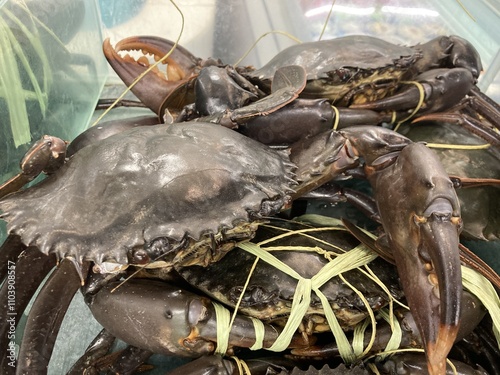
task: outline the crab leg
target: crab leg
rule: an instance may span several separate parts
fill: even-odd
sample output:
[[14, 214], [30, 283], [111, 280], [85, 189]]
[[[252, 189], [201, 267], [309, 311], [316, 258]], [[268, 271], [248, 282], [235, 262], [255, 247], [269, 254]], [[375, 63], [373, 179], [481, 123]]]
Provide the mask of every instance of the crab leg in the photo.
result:
[[115, 341], [115, 337], [104, 328], [95, 338], [87, 348], [84, 354], [72, 367], [68, 372], [67, 375], [77, 375], [84, 374], [85, 372], [95, 368], [94, 363], [101, 358], [105, 357]]
[[500, 105], [493, 100], [482, 92], [480, 90], [476, 85], [471, 90], [469, 94], [471, 99], [471, 106], [478, 112], [483, 116], [494, 126], [498, 128], [500, 127]]
[[364, 109], [338, 108], [333, 106], [325, 99], [306, 99], [298, 98], [280, 110], [261, 116], [257, 116], [250, 118], [245, 122], [239, 124], [238, 131], [243, 134], [262, 143], [270, 145], [289, 145], [304, 138], [308, 138], [335, 128], [339, 129], [355, 125], [377, 124], [391, 121], [391, 117], [375, 111]]
[[48, 174], [52, 173], [56, 170], [64, 163], [66, 151], [66, 142], [56, 137], [45, 135], [36, 142], [27, 152], [21, 162], [21, 172], [4, 183], [0, 187], [0, 198], [5, 196], [20, 189], [26, 184], [31, 181], [43, 172]]
[[[157, 114], [163, 102], [175, 88], [186, 83], [193, 77], [197, 75], [197, 70], [200, 66], [201, 60], [182, 47], [177, 45], [170, 56], [166, 61], [167, 65], [167, 76], [156, 70], [150, 72], [131, 89], [134, 94], [149, 108]], [[131, 85], [139, 75], [144, 73], [150, 64], [142, 58], [137, 61], [129, 56], [122, 57], [118, 52], [137, 50], [145, 54], [152, 54], [157, 59], [161, 58], [172, 50], [174, 43], [168, 40], [152, 36], [142, 36], [140, 37], [129, 37], [118, 42], [113, 49], [109, 39], [104, 40], [103, 49], [106, 58], [111, 66], [127, 86]]]
[[[108, 371], [109, 373], [120, 374], [132, 374], [136, 372], [134, 371], [140, 372], [139, 369], [149, 358], [153, 353], [147, 350], [141, 349], [130, 345], [126, 347], [126, 348], [116, 354], [119, 354], [115, 361], [110, 367]], [[145, 366], [147, 370], [147, 366], [154, 368], [150, 364]]]
[[[186, 357], [196, 357], [207, 354], [214, 354], [215, 344], [218, 340], [216, 313], [214, 307], [209, 300], [166, 283], [157, 281], [133, 279], [117, 287], [118, 283], [111, 283], [105, 286], [96, 294], [86, 299], [96, 320], [117, 337], [130, 344], [153, 352], [169, 355], [173, 354]], [[245, 347], [252, 347], [257, 339], [253, 324], [250, 318], [238, 315], [235, 320], [230, 332], [228, 340], [230, 351], [232, 346]], [[278, 329], [264, 323], [263, 347], [270, 347], [280, 333]], [[295, 336], [291, 346], [306, 346], [301, 336]], [[147, 294], [148, 309], [144, 309], [144, 298]], [[115, 311], [121, 311], [120, 316], [115, 315]]]
[[[231, 359], [226, 359], [217, 355], [211, 356], [204, 356], [194, 360], [173, 370], [168, 372], [167, 375], [183, 375], [187, 374], [192, 375], [237, 375], [242, 373], [238, 367], [236, 361]], [[285, 374], [290, 373], [286, 370], [294, 367], [294, 362], [288, 359], [279, 357], [271, 358], [244, 360], [252, 375], [265, 375], [274, 373]]]
[[384, 166], [393, 162], [397, 157], [400, 151], [412, 143], [409, 139], [395, 132], [380, 127], [366, 126], [360, 126], [353, 128], [348, 128], [341, 131], [327, 131], [313, 137], [292, 144], [290, 148], [290, 159], [298, 166], [295, 172], [298, 181], [304, 182], [294, 189], [296, 193], [291, 196], [295, 199], [299, 198], [321, 186], [347, 171], [359, 166], [359, 155], [363, 156], [371, 169], [376, 166], [370, 165], [375, 162]]
[[41, 290], [30, 311], [30, 318], [27, 322], [19, 354], [18, 361], [17, 373], [30, 373], [43, 374], [47, 372], [48, 365], [59, 329], [68, 307], [74, 295], [78, 290], [81, 285], [80, 275], [75, 271], [74, 264], [69, 260], [65, 259], [53, 273], [46, 282]]
[[0, 248], [0, 282], [4, 280], [8, 272], [8, 267], [12, 262], [16, 262], [18, 256], [27, 248], [22, 242], [20, 237], [16, 235], [9, 235], [5, 241]]
[[417, 118], [412, 122], [431, 121], [440, 121], [454, 123], [462, 126], [471, 132], [482, 138], [496, 147], [500, 146], [500, 138], [498, 132], [500, 121], [500, 106], [481, 92], [474, 86], [469, 93], [470, 96], [466, 98], [459, 104], [445, 112], [430, 113]]
[[[0, 291], [0, 299], [2, 307], [0, 315], [0, 334], [2, 339], [0, 342], [0, 350], [6, 354], [9, 343], [9, 333], [12, 333], [11, 329], [17, 325], [26, 307], [44, 278], [55, 265], [55, 258], [52, 256], [48, 257], [32, 248], [28, 248], [25, 252], [20, 255], [19, 259], [15, 265], [15, 279], [4, 282]], [[8, 373], [9, 368], [7, 356], [2, 356], [0, 367], [3, 373]], [[12, 290], [15, 290], [15, 299], [10, 299], [9, 297]], [[10, 266], [8, 269], [14, 269]]]
[[366, 217], [380, 224], [380, 216], [376, 205], [376, 201], [370, 196], [359, 191], [341, 186], [332, 183], [330, 184], [326, 184], [311, 192], [302, 197], [304, 199], [313, 199], [334, 204], [341, 202], [348, 202], [362, 212]]
[[[201, 72], [196, 85], [197, 110], [209, 116], [199, 118], [195, 121], [217, 123], [230, 128], [236, 128], [239, 123], [244, 123], [255, 117], [266, 116], [276, 111], [296, 99], [304, 88], [306, 83], [306, 71], [300, 66], [293, 65], [279, 68], [275, 73], [271, 93], [259, 100], [244, 106], [240, 105], [249, 100], [248, 96], [240, 94], [241, 88], [233, 84], [223, 75], [214, 73], [212, 77], [205, 82], [205, 79], [200, 79], [208, 70], [213, 70], [225, 72], [225, 69], [213, 67], [206, 68]], [[211, 91], [222, 92], [229, 91], [229, 95], [225, 98], [219, 95], [215, 98], [210, 98]], [[214, 80], [218, 83], [219, 90], [214, 90], [214, 86], [210, 80], [216, 76], [220, 78]], [[213, 88], [207, 92], [202, 90], [204, 85]], [[250, 94], [246, 90], [242, 91]]]

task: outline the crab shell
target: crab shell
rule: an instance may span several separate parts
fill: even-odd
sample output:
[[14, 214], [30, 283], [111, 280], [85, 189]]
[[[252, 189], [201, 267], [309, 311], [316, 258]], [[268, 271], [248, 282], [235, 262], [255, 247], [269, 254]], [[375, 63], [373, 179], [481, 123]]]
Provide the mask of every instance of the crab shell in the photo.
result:
[[0, 201], [0, 209], [11, 233], [19, 235], [25, 244], [36, 246], [45, 254], [54, 253], [60, 258], [69, 257], [79, 262], [87, 260], [100, 264], [104, 261], [127, 264], [131, 249], [146, 246], [159, 238], [178, 243], [187, 238], [197, 241], [204, 235], [216, 234], [252, 220], [261, 215], [269, 215], [286, 203], [294, 183], [292, 171], [294, 165], [289, 161], [287, 152], [278, 152], [226, 128], [208, 123], [183, 123], [170, 126], [161, 125], [135, 128], [113, 136], [84, 148], [74, 155], [59, 171], [32, 188], [8, 196]]
[[[194, 266], [177, 269], [180, 275], [193, 286], [221, 302], [234, 308], [240, 299], [239, 312], [267, 321], [274, 321], [284, 325], [290, 313], [297, 282], [295, 278], [261, 260], [252, 271], [255, 256], [239, 248], [235, 248], [221, 260], [206, 267]], [[360, 244], [349, 232], [338, 227], [334, 229], [314, 231], [314, 227], [300, 222], [287, 222], [271, 219], [269, 224], [260, 226], [253, 242], [265, 241], [266, 245], [281, 250], [272, 252], [275, 257], [293, 269], [303, 277], [309, 279], [314, 277], [329, 261], [325, 255], [309, 250], [314, 249], [322, 249], [339, 254], [355, 247]], [[342, 326], [346, 330], [353, 327], [368, 316], [366, 305], [352, 289], [340, 277], [333, 277], [319, 289], [325, 294]], [[356, 269], [342, 273], [351, 285], [359, 287], [372, 309], [376, 311], [389, 303], [389, 296], [374, 281]], [[372, 270], [387, 287], [395, 298], [400, 299], [403, 295], [395, 268], [381, 259], [376, 259], [369, 264]], [[319, 332], [330, 329], [326, 320], [319, 318], [325, 314], [319, 298], [314, 292], [311, 297], [311, 305], [307, 313], [308, 319], [315, 322], [314, 331]], [[310, 229], [306, 234], [299, 231], [305, 229]], [[219, 277], [222, 271], [224, 278]], [[249, 273], [251, 278], [247, 280]], [[243, 289], [245, 293], [241, 296]]]
[[[279, 53], [264, 66], [258, 70], [248, 73], [248, 77], [266, 84], [272, 79], [275, 71], [280, 67], [292, 65], [300, 65], [306, 69], [308, 82], [301, 96], [308, 98], [328, 98], [336, 102], [341, 99], [353, 89], [362, 88], [364, 92], [362, 96], [358, 98], [358, 102], [369, 101], [389, 95], [413, 64], [422, 57], [421, 53], [414, 49], [393, 44], [377, 38], [364, 35], [352, 35], [344, 37], [328, 40], [304, 43], [292, 46]], [[379, 88], [375, 87], [380, 84]]]

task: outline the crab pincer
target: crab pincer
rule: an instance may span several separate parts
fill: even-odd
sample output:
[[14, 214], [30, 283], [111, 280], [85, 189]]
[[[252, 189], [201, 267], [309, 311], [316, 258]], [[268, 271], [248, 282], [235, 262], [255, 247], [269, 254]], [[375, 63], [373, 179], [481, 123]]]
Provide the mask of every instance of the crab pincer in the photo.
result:
[[[167, 66], [165, 75], [158, 69], [149, 72], [130, 89], [149, 108], [157, 114], [163, 102], [175, 88], [187, 82], [198, 74], [202, 60], [196, 57], [184, 48], [168, 40], [152, 36], [139, 36], [124, 39], [120, 41], [113, 47], [110, 42], [109, 38], [103, 42], [103, 53], [111, 66], [127, 86], [131, 85], [138, 76], [146, 72], [150, 64], [145, 55], [151, 55], [156, 60], [164, 57], [167, 53], [172, 53], [164, 62]], [[120, 52], [130, 52], [135, 51], [142, 51], [143, 57], [136, 60], [129, 55], [122, 56]]]
[[[434, 152], [421, 143], [414, 143], [402, 135], [380, 127], [359, 126], [317, 136], [308, 141], [305, 149], [291, 145], [291, 160], [298, 165], [297, 176], [299, 181], [309, 178], [306, 184], [300, 184], [295, 190], [300, 196], [322, 184], [325, 177], [352, 168], [357, 158], [364, 158], [364, 170], [373, 189], [381, 219], [386, 235], [378, 239], [378, 245], [385, 248], [383, 253], [392, 252], [409, 305], [412, 310], [426, 350], [430, 375], [444, 374], [446, 370], [446, 358], [457, 336], [460, 317], [462, 292], [461, 267], [459, 249], [459, 236], [462, 226], [459, 204], [452, 182]], [[314, 161], [326, 159], [317, 157], [333, 138], [340, 138], [336, 141], [339, 146], [334, 158], [330, 155], [323, 171]]]
[[[390, 151], [367, 159], [365, 170], [374, 192], [386, 236], [378, 239], [378, 246], [389, 246], [392, 250], [406, 297], [411, 308], [424, 343], [430, 374], [444, 374], [446, 370], [446, 357], [456, 338], [459, 326], [462, 292], [461, 269], [459, 250], [459, 235], [462, 225], [458, 200], [451, 181], [433, 152], [421, 143], [411, 143], [395, 153]], [[371, 152], [362, 152], [373, 148], [373, 139], [368, 132], [360, 132], [359, 129], [349, 129], [357, 149], [367, 156]], [[380, 149], [388, 148], [381, 144]]]

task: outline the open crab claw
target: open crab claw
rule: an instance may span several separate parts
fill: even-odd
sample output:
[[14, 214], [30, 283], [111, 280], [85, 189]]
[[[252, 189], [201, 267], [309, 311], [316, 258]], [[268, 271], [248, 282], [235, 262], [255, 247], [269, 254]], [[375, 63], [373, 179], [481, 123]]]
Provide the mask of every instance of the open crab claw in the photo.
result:
[[459, 103], [466, 94], [470, 91], [474, 84], [474, 78], [470, 71], [464, 68], [455, 68], [451, 69], [436, 69], [425, 72], [416, 77], [415, 81], [407, 82], [406, 88], [395, 95], [371, 102], [351, 105], [350, 108], [365, 109], [370, 109], [380, 111], [393, 111], [400, 112], [411, 110], [420, 114], [431, 112], [443, 111], [452, 107]]
[[[142, 74], [148, 69], [150, 64], [146, 55], [152, 55], [156, 62], [168, 53], [172, 54], [162, 63], [167, 65], [165, 73], [155, 68], [147, 74], [131, 88], [132, 92], [149, 108], [157, 114], [163, 102], [175, 88], [186, 83], [197, 74], [197, 69], [202, 61], [187, 50], [171, 41], [162, 38], [151, 36], [127, 37], [119, 42], [113, 48], [108, 37], [103, 44], [103, 50], [108, 62], [125, 84], [129, 86]], [[119, 52], [140, 51], [143, 55], [136, 60], [129, 55], [123, 56]]]

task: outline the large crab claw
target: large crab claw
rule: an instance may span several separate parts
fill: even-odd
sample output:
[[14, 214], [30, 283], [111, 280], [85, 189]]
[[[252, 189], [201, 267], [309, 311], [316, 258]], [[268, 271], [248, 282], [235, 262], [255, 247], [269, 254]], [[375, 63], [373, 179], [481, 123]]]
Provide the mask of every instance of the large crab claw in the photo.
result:
[[402, 90], [394, 95], [389, 97], [367, 103], [350, 105], [350, 108], [364, 109], [368, 109], [380, 111], [393, 111], [400, 112], [398, 119], [409, 115], [403, 111], [414, 110], [410, 117], [417, 113], [422, 114], [446, 110], [458, 104], [467, 93], [469, 93], [474, 85], [474, 75], [467, 69], [463, 68], [443, 69], [445, 68], [427, 71], [417, 76], [413, 82], [408, 82]]
[[[132, 92], [149, 108], [157, 114], [163, 102], [175, 88], [186, 83], [197, 74], [202, 60], [194, 56], [187, 50], [171, 41], [162, 38], [151, 36], [128, 37], [118, 42], [113, 49], [108, 37], [103, 44], [103, 50], [108, 62], [125, 84], [129, 86], [142, 74], [149, 68], [149, 62], [146, 55], [152, 55], [156, 61], [171, 51], [171, 55], [162, 63], [167, 65], [165, 74], [159, 69], [154, 69], [147, 74], [131, 88]], [[129, 55], [122, 57], [119, 52], [139, 51], [144, 55], [136, 60]]]
[[[220, 321], [215, 305], [207, 298], [160, 281], [132, 279], [122, 284], [118, 281], [107, 284], [99, 290], [86, 294], [86, 300], [95, 318], [115, 336], [132, 345], [157, 353], [187, 357], [196, 357], [207, 354], [213, 354], [217, 340], [217, 325]], [[263, 327], [263, 338], [256, 333], [251, 318], [238, 314], [232, 327], [228, 328], [227, 350], [219, 348], [221, 352], [232, 351], [232, 347], [251, 347], [255, 345], [266, 348], [271, 346], [279, 335], [281, 330], [266, 323]], [[301, 335], [295, 334], [289, 346], [302, 348], [307, 345]], [[144, 308], [144, 296], [148, 296], [148, 309]], [[119, 316], [115, 315], [117, 310], [122, 312]], [[132, 318], [137, 324], [129, 324]]]
[[419, 44], [411, 48], [413, 48], [422, 52], [423, 57], [414, 64], [413, 68], [417, 73], [421, 73], [437, 67], [450, 68], [460, 67], [469, 70], [476, 81], [483, 69], [479, 53], [471, 43], [464, 39], [455, 35], [449, 36], [439, 36], [423, 44]]
[[427, 356], [429, 373], [432, 375], [445, 374], [447, 356], [457, 336], [460, 317], [462, 292], [461, 269], [459, 250], [459, 235], [462, 225], [460, 215], [458, 199], [448, 175], [434, 153], [421, 143], [413, 143], [403, 136], [386, 129], [360, 126], [339, 131], [347, 140], [346, 145], [349, 155], [362, 156], [365, 160], [365, 172], [373, 188], [380, 216], [386, 235], [378, 240], [377, 244], [383, 254], [391, 252], [396, 264], [407, 300], [419, 329]]
[[[462, 225], [460, 216], [458, 200], [450, 179], [432, 151], [421, 143], [413, 143], [406, 146], [391, 159], [391, 153], [368, 160], [367, 176], [375, 191], [375, 196], [383, 225], [387, 236], [388, 244], [392, 250], [407, 300], [413, 312], [423, 340], [427, 355], [429, 374], [445, 374], [446, 358], [458, 332], [462, 293], [461, 270], [459, 251], [459, 233]], [[368, 135], [361, 133], [356, 134], [354, 129], [350, 136], [361, 155], [373, 145], [372, 138]]]

